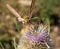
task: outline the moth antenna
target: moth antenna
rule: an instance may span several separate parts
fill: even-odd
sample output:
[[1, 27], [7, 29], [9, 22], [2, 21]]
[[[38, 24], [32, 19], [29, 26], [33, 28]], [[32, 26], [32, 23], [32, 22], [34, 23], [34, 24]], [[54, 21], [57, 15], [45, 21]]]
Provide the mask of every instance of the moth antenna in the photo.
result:
[[33, 14], [33, 10], [35, 2], [35, 0], [32, 0], [29, 13], [29, 18], [30, 20]]
[[7, 7], [12, 14], [18, 18], [18, 22], [19, 20], [20, 22], [24, 20], [22, 17], [21, 19], [21, 17], [15, 9], [8, 4], [6, 4]]

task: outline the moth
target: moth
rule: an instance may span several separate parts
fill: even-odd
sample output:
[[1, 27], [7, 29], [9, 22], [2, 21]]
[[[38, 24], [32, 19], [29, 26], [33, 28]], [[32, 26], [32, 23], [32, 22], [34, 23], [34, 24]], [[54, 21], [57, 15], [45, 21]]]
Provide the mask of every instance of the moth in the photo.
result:
[[17, 49], [50, 49], [50, 47], [48, 43], [51, 41], [50, 37], [48, 33], [48, 26], [40, 23], [38, 24], [34, 22], [30, 23], [29, 20], [30, 22], [33, 12], [33, 5], [35, 4], [34, 0], [32, 0], [31, 6], [30, 9], [29, 15], [27, 20], [23, 19], [18, 13], [19, 12], [15, 12], [17, 11], [8, 4], [6, 4], [7, 8], [9, 9], [12, 14], [16, 16], [19, 22], [22, 22], [23, 26], [23, 28], [21, 30], [21, 37], [19, 39], [18, 46], [17, 44]]

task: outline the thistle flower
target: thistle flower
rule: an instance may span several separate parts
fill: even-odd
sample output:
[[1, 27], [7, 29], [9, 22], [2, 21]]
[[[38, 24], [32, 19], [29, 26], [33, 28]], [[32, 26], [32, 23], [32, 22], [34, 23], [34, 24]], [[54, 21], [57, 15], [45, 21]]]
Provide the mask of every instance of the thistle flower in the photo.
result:
[[[37, 42], [42, 41], [45, 37], [45, 36], [49, 35], [47, 34], [47, 30], [43, 28], [43, 30], [41, 27], [40, 31], [35, 31], [37, 30], [32, 31], [31, 29], [28, 33], [26, 33], [27, 38], [31, 41], [36, 41]], [[35, 34], [31, 34], [35, 32], [34, 31], [38, 32], [40, 33]], [[42, 29], [42, 30], [41, 31], [41, 29]]]
[[[45, 47], [45, 49], [47, 48], [50, 49], [50, 47], [48, 43], [50, 43], [50, 36], [48, 34], [48, 28], [43, 26], [44, 25], [39, 25], [36, 30], [35, 27], [27, 31], [26, 32], [21, 38], [19, 44], [18, 49], [21, 49], [19, 48], [24, 49], [29, 49], [27, 48], [32, 49], [43, 49]], [[41, 43], [43, 46], [42, 45], [43, 48], [41, 48]], [[36, 32], [36, 33], [35, 34], [35, 32]]]
[[[34, 29], [30, 30], [28, 33], [26, 33], [27, 38], [29, 39], [30, 43], [34, 43], [32, 42], [38, 43], [42, 41], [45, 42], [46, 45], [49, 49], [49, 47], [47, 43], [49, 40], [50, 42], [50, 36], [48, 34], [48, 30], [46, 26], [45, 28], [41, 25], [39, 25], [37, 31], [36, 32], [38, 33], [36, 34], [31, 34], [34, 33], [34, 32], [35, 30]], [[39, 29], [39, 30], [38, 31], [38, 29]], [[34, 31], [32, 31], [33, 30], [34, 30]]]

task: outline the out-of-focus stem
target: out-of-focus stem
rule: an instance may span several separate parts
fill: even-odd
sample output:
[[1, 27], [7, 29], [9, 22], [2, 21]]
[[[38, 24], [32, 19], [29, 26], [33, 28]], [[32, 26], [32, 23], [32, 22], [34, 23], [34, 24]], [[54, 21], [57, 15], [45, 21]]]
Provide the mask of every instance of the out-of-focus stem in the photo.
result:
[[12, 14], [17, 17], [20, 22], [23, 22], [25, 20], [22, 18], [21, 17], [15, 9], [13, 8], [8, 4], [6, 4], [7, 7]]

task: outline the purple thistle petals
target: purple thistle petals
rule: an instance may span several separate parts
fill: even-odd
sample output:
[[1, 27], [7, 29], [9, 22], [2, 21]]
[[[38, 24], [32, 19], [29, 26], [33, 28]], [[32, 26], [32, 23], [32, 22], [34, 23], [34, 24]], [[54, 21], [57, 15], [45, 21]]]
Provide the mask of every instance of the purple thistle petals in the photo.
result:
[[37, 41], [37, 35], [34, 35], [30, 33], [28, 34], [27, 35], [28, 39], [33, 42], [33, 41]]
[[47, 32], [45, 31], [40, 31], [42, 32], [38, 34], [38, 36], [39, 40], [43, 40], [47, 35]]
[[37, 38], [40, 38], [38, 39], [39, 41], [37, 42], [44, 41], [46, 34], [47, 33], [42, 33], [40, 34], [39, 34]]
[[32, 33], [27, 34], [28, 39], [33, 42], [33, 41], [38, 42], [43, 41], [44, 37], [45, 37], [46, 33], [42, 33], [44, 32], [40, 33], [36, 35], [30, 34]]
[[[46, 37], [48, 38], [47, 36], [48, 36], [48, 33], [47, 32], [48, 32], [46, 27], [44, 28], [42, 27], [42, 28], [40, 28], [40, 31], [37, 30], [37, 34], [31, 34], [36, 31], [34, 29], [28, 31], [28, 33], [26, 33], [27, 38], [29, 39], [31, 42], [41, 42], [41, 41], [44, 41], [46, 39]], [[41, 27], [41, 26], [40, 26]], [[32, 30], [33, 30], [33, 31]], [[39, 33], [38, 33], [39, 32]]]

